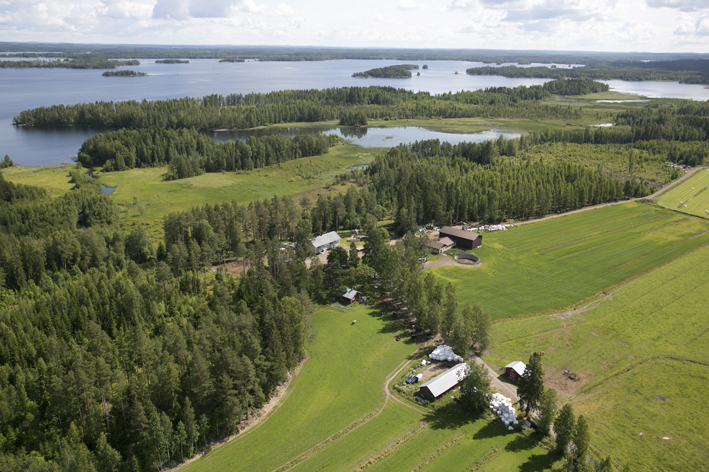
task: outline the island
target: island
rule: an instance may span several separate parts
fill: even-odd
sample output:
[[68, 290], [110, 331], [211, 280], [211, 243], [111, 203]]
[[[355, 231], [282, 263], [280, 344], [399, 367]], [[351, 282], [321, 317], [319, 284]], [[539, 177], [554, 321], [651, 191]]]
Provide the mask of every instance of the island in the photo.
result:
[[241, 58], [224, 58], [219, 61], [221, 63], [242, 63], [246, 61], [245, 59]]
[[354, 73], [351, 77], [368, 78], [372, 77], [377, 78], [411, 78], [412, 76], [411, 70], [419, 69], [419, 66], [414, 64], [401, 64], [399, 65], [395, 65], [372, 69], [362, 72]]
[[162, 60], [156, 60], [155, 63], [158, 64], [189, 64], [189, 60], [171, 59], [164, 59]]
[[122, 70], [120, 71], [107, 71], [102, 74], [102, 76], [107, 77], [139, 77], [146, 76], [149, 74], [142, 72], [138, 72], [131, 70]]

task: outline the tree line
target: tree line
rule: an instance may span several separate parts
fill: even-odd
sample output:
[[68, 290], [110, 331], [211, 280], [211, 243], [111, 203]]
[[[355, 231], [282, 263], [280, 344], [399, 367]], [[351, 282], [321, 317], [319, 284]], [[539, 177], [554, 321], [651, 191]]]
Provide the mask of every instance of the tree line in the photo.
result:
[[267, 94], [231, 95], [225, 97], [216, 95], [206, 96], [200, 99], [188, 98], [159, 101], [98, 102], [91, 104], [63, 105], [39, 108], [22, 112], [12, 120], [14, 124], [38, 126], [57, 125], [87, 125], [141, 128], [151, 127], [212, 129], [225, 128], [251, 128], [275, 123], [310, 122], [337, 120], [345, 113], [363, 113], [370, 119], [386, 119], [489, 117], [546, 118], [571, 119], [580, 118], [580, 110], [540, 102], [546, 92], [540, 88], [509, 89], [505, 88], [476, 92], [465, 92], [432, 96], [423, 92], [415, 93], [386, 87], [350, 88], [277, 92]]
[[141, 130], [124, 129], [92, 136], [83, 143], [78, 154], [78, 162], [87, 167], [102, 167], [104, 172], [121, 171], [134, 168], [163, 166], [169, 165], [165, 180], [173, 180], [195, 176], [207, 172], [213, 173], [227, 171], [250, 170], [305, 157], [326, 154], [329, 148], [340, 142], [336, 136], [315, 135], [290, 137], [277, 135], [256, 137], [251, 135], [245, 142], [240, 140], [217, 143], [211, 138], [193, 129], [182, 129], [174, 130], [154, 127], [149, 129]]
[[495, 67], [490, 66], [469, 68], [465, 72], [470, 75], [490, 75], [514, 78], [549, 78], [553, 79], [576, 78], [585, 78], [597, 80], [651, 81], [676, 81], [680, 83], [697, 84], [709, 84], [709, 74], [702, 70], [674, 70], [668, 67], [647, 68], [639, 62], [617, 64], [609, 62], [592, 66], [565, 68], [557, 68], [541, 66], [535, 67], [518, 67], [513, 65], [509, 66]]
[[123, 66], [136, 66], [141, 64], [138, 60], [109, 60], [103, 57], [81, 57], [79, 58], [69, 58], [53, 60], [12, 61], [0, 61], [0, 68], [59, 68], [82, 69], [113, 69]]
[[608, 92], [611, 89], [609, 85], [599, 82], [593, 80], [585, 77], [574, 78], [555, 80], [546, 83], [542, 86], [544, 90], [557, 95], [584, 95], [592, 93]]

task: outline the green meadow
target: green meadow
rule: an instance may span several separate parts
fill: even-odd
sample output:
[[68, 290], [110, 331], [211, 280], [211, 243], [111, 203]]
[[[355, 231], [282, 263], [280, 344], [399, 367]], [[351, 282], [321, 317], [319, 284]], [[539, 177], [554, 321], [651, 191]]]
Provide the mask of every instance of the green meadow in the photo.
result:
[[[593, 444], [603, 452], [630, 464], [633, 470], [703, 470], [709, 458], [706, 440], [709, 435], [709, 411], [706, 407], [706, 386], [709, 379], [709, 320], [707, 316], [707, 295], [709, 291], [709, 245], [703, 247], [622, 285], [590, 302], [589, 309], [566, 317], [546, 315], [502, 321], [493, 326], [494, 346], [486, 360], [500, 368], [511, 360], [526, 359], [532, 351], [543, 351], [547, 382], [570, 397], [576, 412], [589, 415]], [[563, 374], [564, 369], [579, 375], [576, 381], [569, 380]]]
[[709, 170], [704, 169], [698, 171], [693, 175], [683, 182], [664, 193], [657, 198], [658, 204], [664, 207], [681, 212], [703, 217], [709, 218], [709, 185]]
[[554, 458], [523, 436], [508, 433], [501, 424], [483, 419], [477, 421], [464, 415], [423, 411], [392, 398], [385, 402], [385, 380], [417, 349], [414, 343], [398, 342], [393, 338], [405, 330], [400, 322], [368, 307], [361, 306], [346, 312], [323, 308], [313, 315], [314, 336], [309, 340], [308, 351], [309, 357], [287, 391], [285, 401], [264, 422], [181, 469], [191, 471], [243, 470], [248, 471], [295, 470], [309, 471], [326, 470], [410, 470], [417, 467], [429, 470], [468, 470], [482, 460], [487, 470], [504, 471], [512, 469], [549, 470]]
[[[162, 218], [170, 212], [183, 211], [198, 205], [213, 204], [235, 201], [242, 203], [278, 196], [299, 194], [329, 186], [337, 175], [343, 173], [347, 167], [370, 163], [380, 150], [363, 148], [348, 144], [331, 148], [326, 155], [294, 160], [278, 165], [241, 172], [217, 173], [206, 173], [196, 177], [172, 181], [163, 181], [163, 175], [168, 171], [166, 167], [132, 169], [124, 172], [96, 173], [102, 185], [117, 187], [111, 196], [122, 210], [121, 216], [126, 222], [143, 224], [154, 238], [162, 238]], [[74, 166], [38, 167], [16, 167], [2, 171], [7, 180], [17, 183], [40, 186], [47, 189], [51, 197], [59, 196], [72, 188], [68, 173]]]
[[483, 267], [475, 269], [447, 266], [431, 269], [435, 275], [455, 286], [459, 301], [478, 303], [488, 310], [493, 320], [535, 313], [564, 309], [628, 279], [658, 266], [709, 242], [709, 221], [677, 213], [649, 204], [632, 202], [596, 209], [519, 226], [503, 232], [484, 233], [483, 246], [474, 252], [482, 259]]

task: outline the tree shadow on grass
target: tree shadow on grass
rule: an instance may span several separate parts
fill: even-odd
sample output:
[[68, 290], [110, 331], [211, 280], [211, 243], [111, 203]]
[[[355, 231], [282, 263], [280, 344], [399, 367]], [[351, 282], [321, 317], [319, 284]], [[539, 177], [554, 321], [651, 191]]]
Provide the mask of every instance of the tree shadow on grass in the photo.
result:
[[517, 436], [514, 440], [510, 442], [505, 446], [505, 450], [509, 452], [518, 452], [530, 450], [535, 448], [536, 446], [533, 442], [526, 438], [521, 436]]
[[509, 433], [501, 422], [492, 420], [494, 421], [488, 421], [488, 423], [480, 429], [474, 434], [473, 439], [488, 439], [509, 434]]
[[530, 456], [528, 460], [520, 466], [519, 471], [522, 472], [534, 472], [539, 471], [550, 470], [552, 466], [555, 461], [555, 456], [548, 454], [535, 454]]

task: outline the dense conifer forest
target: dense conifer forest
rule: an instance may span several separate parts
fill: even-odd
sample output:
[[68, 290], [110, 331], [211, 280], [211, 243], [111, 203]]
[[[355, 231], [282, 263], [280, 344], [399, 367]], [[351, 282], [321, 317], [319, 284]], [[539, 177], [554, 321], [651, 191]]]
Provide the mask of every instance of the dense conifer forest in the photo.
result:
[[136, 66], [141, 64], [138, 60], [109, 60], [103, 57], [78, 57], [80, 58], [49, 60], [15, 61], [0, 61], [0, 68], [59, 68], [82, 69], [113, 69], [123, 66]]
[[146, 76], [149, 74], [142, 72], [138, 72], [131, 70], [122, 70], [120, 71], [107, 71], [102, 74], [102, 76], [107, 77], [139, 77]]
[[300, 158], [324, 154], [339, 141], [334, 135], [326, 136], [301, 136], [293, 137], [277, 136], [249, 137], [246, 142], [239, 140], [233, 142], [217, 143], [212, 139], [192, 129], [171, 130], [162, 128], [151, 128], [147, 130], [134, 130], [126, 129], [93, 136], [85, 141], [79, 151], [78, 162], [87, 167], [102, 167], [103, 172], [121, 171], [138, 167], [151, 167], [169, 165], [169, 170], [165, 180], [174, 180], [199, 175], [205, 172], [216, 172], [246, 170], [272, 165]]

